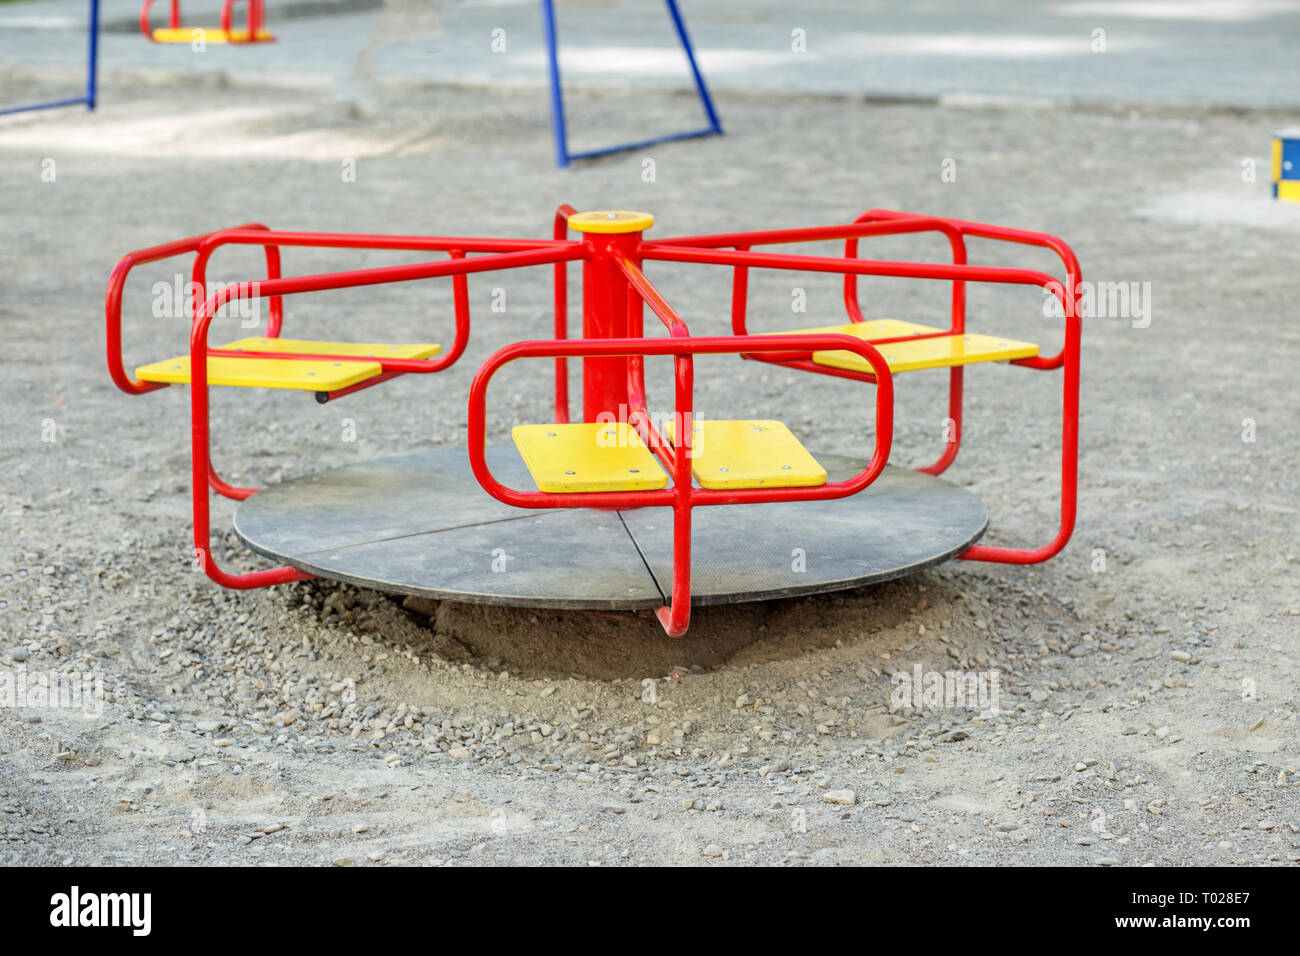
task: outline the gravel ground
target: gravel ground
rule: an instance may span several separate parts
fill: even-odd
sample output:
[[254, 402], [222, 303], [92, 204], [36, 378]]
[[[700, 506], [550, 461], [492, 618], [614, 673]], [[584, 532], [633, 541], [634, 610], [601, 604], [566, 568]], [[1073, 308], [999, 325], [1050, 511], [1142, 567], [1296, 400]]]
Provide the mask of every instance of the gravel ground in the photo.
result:
[[[426, 91], [345, 108], [308, 93], [167, 87], [118, 88], [108, 109], [14, 118], [0, 124], [5, 428], [0, 433], [0, 665], [31, 674], [87, 670], [104, 681], [102, 714], [29, 706], [0, 713], [0, 863], [356, 864], [1293, 864], [1300, 861], [1300, 737], [1297, 733], [1297, 447], [1294, 266], [1300, 209], [1271, 203], [1265, 182], [1242, 182], [1246, 159], [1266, 178], [1268, 137], [1281, 115], [885, 106], [847, 98], [721, 99], [731, 134], [557, 172], [539, 97]], [[125, 251], [253, 218], [286, 229], [543, 235], [557, 202], [653, 210], [658, 234], [840, 221], [879, 205], [1054, 231], [1073, 244], [1091, 280], [1150, 283], [1150, 321], [1100, 317], [1086, 322], [1079, 525], [1067, 551], [1032, 568], [954, 563], [890, 584], [814, 598], [699, 611], [686, 638], [669, 642], [649, 615], [531, 612], [420, 602], [318, 581], [247, 593], [224, 592], [193, 571], [189, 554], [187, 392], [178, 388], [133, 399], [114, 390], [103, 367], [102, 298], [107, 271]], [[463, 361], [435, 381], [400, 380], [323, 408], [297, 394], [216, 393], [213, 418], [219, 468], [231, 479], [260, 484], [357, 460], [464, 442], [463, 399], [474, 369], [501, 343], [546, 334], [549, 287], [543, 271], [472, 283], [476, 337]], [[973, 487], [991, 507], [990, 543], [1037, 545], [1052, 527], [1059, 377], [994, 365], [969, 371], [966, 442], [949, 478]], [[861, 438], [842, 425], [843, 383], [719, 359], [699, 364], [700, 406], [711, 415], [764, 413], [786, 420], [811, 448], [852, 454]], [[293, 300], [285, 332], [328, 338], [419, 340], [446, 328], [450, 288], [429, 283]], [[999, 672], [1002, 709], [889, 707], [894, 674], [916, 668]], [[902, 379], [895, 462], [923, 464], [937, 453], [944, 376]], [[1054, 345], [1060, 332], [1032, 290], [971, 290], [971, 326]], [[150, 282], [174, 280], [162, 264], [128, 291], [128, 366], [184, 351], [185, 321], [150, 318]], [[695, 108], [689, 99], [574, 98], [575, 126], [672, 128]], [[709, 269], [655, 270], [698, 331], [725, 330], [728, 275]], [[864, 283], [869, 312], [927, 321], [943, 316], [943, 286]], [[545, 413], [547, 379], [517, 374], [498, 390], [490, 441]], [[764, 276], [752, 284], [757, 328], [790, 325], [791, 277]], [[292, 252], [287, 272], [395, 261], [391, 255]], [[799, 278], [816, 322], [839, 320], [835, 282]], [[1050, 267], [1050, 259], [980, 246], [973, 260]], [[235, 569], [263, 566], [226, 533], [217, 558]], [[917, 238], [881, 244], [879, 254], [944, 254]], [[218, 272], [256, 276], [255, 259], [225, 252]], [[489, 309], [494, 286], [507, 289], [507, 311]], [[214, 505], [215, 526], [228, 528], [229, 502]]]

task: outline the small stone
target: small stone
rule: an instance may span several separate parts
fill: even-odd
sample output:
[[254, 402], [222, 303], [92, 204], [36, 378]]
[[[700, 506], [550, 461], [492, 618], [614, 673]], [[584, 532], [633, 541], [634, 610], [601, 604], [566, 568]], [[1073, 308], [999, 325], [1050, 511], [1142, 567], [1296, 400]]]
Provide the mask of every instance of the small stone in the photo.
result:
[[440, 601], [412, 595], [407, 597], [403, 600], [402, 607], [406, 610], [430, 618], [436, 615]]
[[29, 658], [29, 653], [26, 648], [18, 647], [13, 650], [10, 654], [11, 659], [15, 662], [19, 663], [26, 662]]
[[602, 805], [604, 811], [616, 814], [621, 814], [625, 813], [627, 809], [627, 805], [619, 803], [610, 802]]
[[334, 866], [344, 867], [351, 866], [353, 862], [353, 858], [346, 856], [341, 856], [333, 859], [332, 862]]
[[1119, 858], [1114, 856], [1104, 856], [1099, 858], [1094, 862], [1100, 866], [1113, 866], [1120, 865], [1123, 861]]
[[1040, 689], [1036, 689], [1031, 692], [1030, 697], [1031, 701], [1035, 703], [1042, 703], [1047, 701], [1049, 696], [1045, 690]]
[[1186, 663], [1192, 661], [1192, 655], [1185, 651], [1173, 651], [1170, 656], [1173, 660]]
[[448, 750], [447, 755], [452, 758], [465, 759], [470, 757], [470, 751], [464, 747], [456, 747]]
[[826, 792], [823, 797], [823, 801], [830, 804], [851, 806], [856, 804], [856, 796], [853, 790], [846, 789], [840, 790], [831, 790]]
[[723, 852], [722, 848], [716, 844], [709, 844], [701, 851], [702, 855], [707, 858], [717, 858], [722, 856]]
[[1169, 726], [1162, 726], [1155, 731], [1155, 736], [1162, 740], [1168, 737], [1171, 732]]
[[368, 824], [358, 824], [353, 827], [353, 832], [357, 834], [363, 834], [368, 832], [373, 828]]
[[1274, 829], [1276, 825], [1274, 821], [1270, 820], [1263, 820], [1258, 823], [1258, 829], [1268, 831]]
[[997, 831], [1002, 832], [1013, 832], [1020, 829], [1020, 824], [1015, 822], [1008, 821], [995, 824], [993, 828]]

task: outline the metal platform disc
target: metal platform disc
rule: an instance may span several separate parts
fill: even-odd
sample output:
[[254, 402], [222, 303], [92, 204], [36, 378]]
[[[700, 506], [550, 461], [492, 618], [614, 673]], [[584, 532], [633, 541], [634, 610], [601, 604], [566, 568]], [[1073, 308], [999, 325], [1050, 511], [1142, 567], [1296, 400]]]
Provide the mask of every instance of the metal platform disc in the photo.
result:
[[[440, 449], [338, 468], [273, 485], [241, 503], [235, 514], [235, 533], [255, 552], [312, 573], [377, 589], [471, 603], [582, 609], [626, 609], [660, 607], [671, 587], [671, 510], [662, 507], [617, 511], [583, 509], [521, 510], [496, 501], [477, 485], [463, 449]], [[949, 559], [977, 541], [987, 527], [987, 509], [976, 496], [939, 478], [891, 466], [865, 492], [840, 500], [704, 507], [693, 510], [693, 605], [729, 604], [832, 591], [892, 579]], [[535, 490], [528, 473], [514, 446], [494, 446], [485, 455], [495, 475], [511, 488]], [[834, 481], [852, 476], [863, 463], [833, 455], [816, 455]]]

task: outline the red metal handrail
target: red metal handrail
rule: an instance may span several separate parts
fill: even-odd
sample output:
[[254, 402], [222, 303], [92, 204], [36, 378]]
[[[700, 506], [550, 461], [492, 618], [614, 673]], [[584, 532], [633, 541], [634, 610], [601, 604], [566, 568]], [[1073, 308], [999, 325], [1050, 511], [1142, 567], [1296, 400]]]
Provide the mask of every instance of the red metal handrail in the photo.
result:
[[[721, 234], [644, 242], [639, 250], [643, 259], [722, 265], [864, 275], [1038, 285], [1057, 297], [1065, 316], [1065, 336], [1061, 351], [1053, 357], [1013, 360], [1013, 364], [1044, 370], [1063, 367], [1062, 446], [1060, 496], [1061, 512], [1057, 533], [1048, 544], [1034, 550], [977, 545], [960, 555], [963, 559], [1022, 564], [1041, 562], [1060, 552], [1072, 534], [1076, 515], [1081, 324], [1077, 306], [1079, 294], [1077, 258], [1063, 241], [1049, 235], [956, 220], [944, 220], [900, 214], [892, 218], [882, 211], [885, 220], [844, 226]], [[1059, 255], [1067, 270], [1066, 284], [1040, 271], [955, 263], [950, 265], [874, 260], [843, 260], [826, 257], [742, 251], [741, 246], [890, 234], [890, 224], [902, 225], [902, 231], [935, 231], [1002, 240], [1050, 248]], [[849, 378], [870, 379], [870, 373], [824, 368], [812, 362], [811, 355], [797, 357], [783, 356], [781, 365]], [[953, 458], [948, 452], [926, 471], [940, 472]], [[960, 398], [959, 389], [950, 393], [950, 413]], [[730, 252], [715, 247], [728, 245], [737, 249]], [[733, 326], [736, 292], [733, 282]]]
[[[471, 385], [467, 414], [468, 452], [472, 471], [482, 487], [501, 502], [522, 508], [627, 508], [649, 506], [673, 506], [675, 516], [672, 601], [658, 613], [670, 637], [683, 634], [689, 619], [690, 509], [701, 506], [835, 499], [858, 493], [874, 481], [886, 466], [892, 443], [893, 413], [893, 384], [887, 361], [873, 345], [855, 337], [841, 334], [790, 334], [762, 336], [761, 341], [745, 336], [554, 340], [516, 343], [498, 350], [482, 364]], [[494, 477], [486, 461], [486, 390], [493, 376], [505, 364], [526, 357], [615, 357], [665, 355], [674, 357], [676, 376], [676, 417], [681, 423], [674, 438], [670, 470], [675, 478], [673, 488], [622, 492], [557, 493], [523, 492], [507, 487]], [[867, 466], [851, 478], [818, 486], [719, 490], [693, 487], [690, 474], [690, 439], [693, 408], [691, 359], [696, 355], [749, 351], [846, 350], [862, 356], [876, 373], [875, 446]]]
[[[150, 383], [132, 379], [125, 371], [122, 353], [121, 312], [124, 289], [128, 276], [136, 266], [196, 251], [203, 242], [215, 233], [206, 233], [128, 253], [116, 264], [110, 275], [105, 296], [106, 326], [106, 358], [111, 378], [120, 389], [130, 394], [140, 394], [165, 387], [164, 383]], [[278, 278], [280, 273], [279, 250], [269, 245], [265, 251], [269, 278]], [[278, 327], [282, 314], [282, 306], [276, 298], [271, 304], [271, 321]], [[269, 232], [266, 226], [256, 223], [248, 223], [235, 229], [262, 234]]]
[[[196, 312], [190, 335], [191, 417], [194, 541], [202, 571], [221, 585], [240, 590], [313, 577], [288, 566], [242, 574], [230, 574], [219, 567], [211, 555], [210, 503], [205, 490], [214, 476], [210, 456], [210, 430], [207, 361], [209, 353], [207, 339], [212, 322], [220, 308], [231, 300], [288, 295], [444, 276], [464, 278], [467, 274], [570, 260], [583, 257], [582, 247], [574, 243], [550, 244], [545, 248], [495, 254], [473, 259], [461, 257], [439, 262], [389, 266], [341, 273], [284, 277], [258, 282], [242, 282], [221, 288], [208, 296]], [[279, 234], [240, 233], [237, 238], [250, 242], [276, 242]]]

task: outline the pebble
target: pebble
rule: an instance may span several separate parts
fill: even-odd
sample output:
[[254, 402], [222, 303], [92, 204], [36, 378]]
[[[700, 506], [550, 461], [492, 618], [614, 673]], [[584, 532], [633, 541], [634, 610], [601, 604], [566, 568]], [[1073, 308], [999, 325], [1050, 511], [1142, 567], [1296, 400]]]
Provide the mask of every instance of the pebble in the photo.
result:
[[1020, 824], [1015, 822], [1008, 821], [995, 824], [993, 828], [997, 831], [1002, 832], [1013, 832], [1020, 829]]
[[333, 859], [332, 863], [336, 866], [343, 867], [351, 866], [353, 862], [353, 858], [346, 856], [341, 856]]
[[823, 797], [823, 801], [830, 804], [851, 806], [856, 804], [856, 796], [853, 790], [846, 789], [840, 790], [831, 790], [826, 792]]
[[26, 662], [29, 658], [29, 652], [24, 648], [20, 647], [14, 649], [9, 655], [13, 661], [19, 663]]
[[1192, 655], [1185, 651], [1173, 651], [1170, 656], [1173, 660], [1186, 663], [1192, 661]]
[[703, 857], [710, 858], [717, 858], [723, 856], [723, 850], [718, 844], [708, 844], [701, 852]]
[[1098, 857], [1095, 863], [1100, 866], [1115, 866], [1119, 865], [1123, 862], [1120, 858], [1113, 856]]

